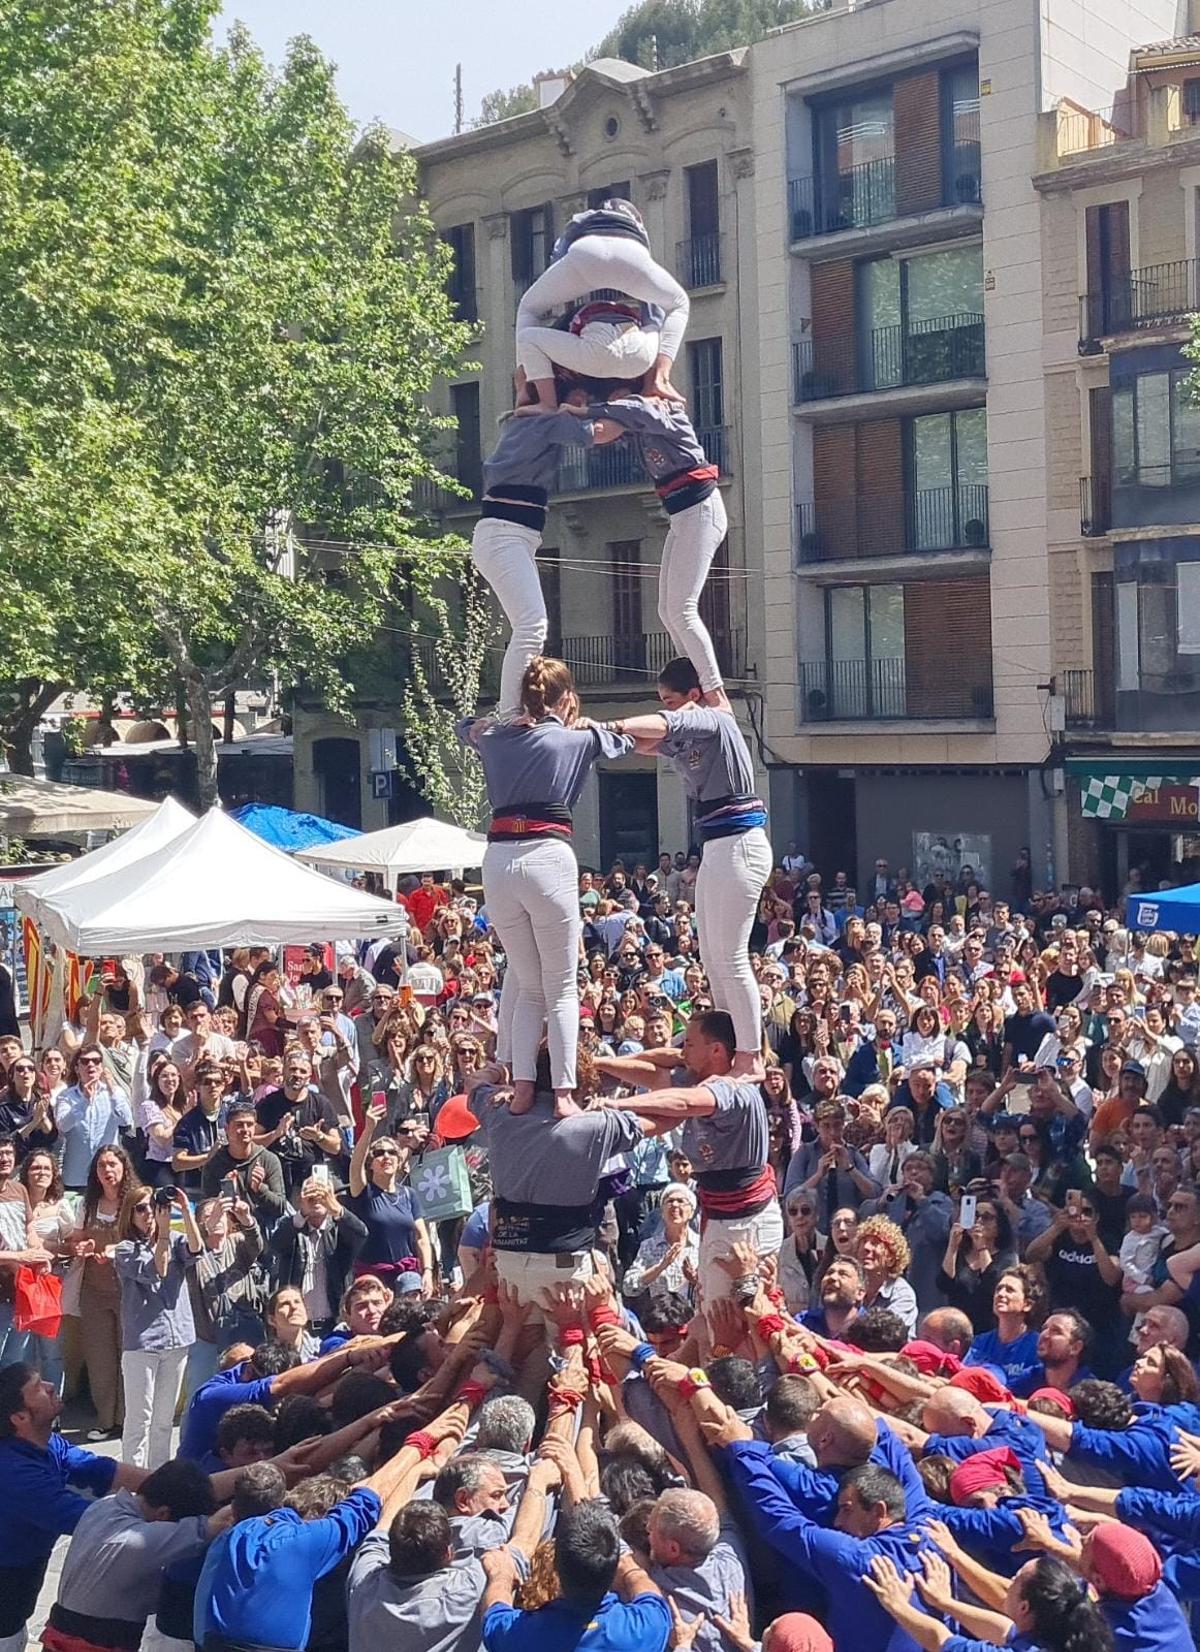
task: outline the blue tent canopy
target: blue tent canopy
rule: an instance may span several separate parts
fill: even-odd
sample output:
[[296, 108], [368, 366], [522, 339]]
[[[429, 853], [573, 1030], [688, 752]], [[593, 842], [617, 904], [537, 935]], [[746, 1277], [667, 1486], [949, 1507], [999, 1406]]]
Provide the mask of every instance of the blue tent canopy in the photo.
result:
[[1145, 931], [1166, 930], [1193, 935], [1200, 934], [1200, 882], [1156, 893], [1127, 897], [1127, 924], [1130, 929]]
[[357, 830], [308, 813], [298, 813], [282, 807], [251, 803], [233, 811], [231, 818], [269, 844], [288, 853], [361, 835]]

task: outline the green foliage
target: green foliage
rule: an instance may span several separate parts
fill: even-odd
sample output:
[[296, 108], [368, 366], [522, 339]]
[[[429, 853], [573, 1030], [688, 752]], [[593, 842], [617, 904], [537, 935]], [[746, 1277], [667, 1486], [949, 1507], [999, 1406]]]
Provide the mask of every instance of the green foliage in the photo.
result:
[[405, 753], [401, 763], [415, 785], [439, 813], [466, 829], [476, 829], [483, 818], [486, 794], [482, 765], [462, 747], [454, 727], [461, 718], [474, 716], [482, 696], [482, 682], [500, 628], [484, 582], [469, 566], [461, 590], [461, 610], [456, 620], [449, 602], [440, 593], [431, 593], [426, 602], [431, 618], [420, 625], [423, 633], [437, 635], [432, 647], [413, 646], [410, 658], [411, 680], [405, 684], [403, 703]]
[[537, 108], [536, 94], [532, 83], [523, 83], [507, 90], [497, 89], [484, 96], [481, 102], [480, 115], [470, 123], [474, 128], [505, 120], [531, 111]]
[[[216, 795], [207, 705], [227, 688], [271, 669], [315, 687], [336, 710], [354, 693], [341, 665], [347, 649], [377, 624], [402, 571], [424, 586], [436, 576], [446, 544], [425, 540], [411, 522], [411, 496], [441, 424], [423, 405], [432, 382], [457, 366], [472, 330], [454, 321], [445, 285], [450, 260], [417, 196], [412, 158], [392, 153], [382, 128], [359, 139], [335, 92], [331, 67], [307, 39], [293, 41], [282, 69], [272, 71], [241, 29], [220, 49], [210, 44], [211, 0], [57, 0], [52, 14], [33, 0], [0, 0], [0, 465], [0, 658], [8, 675], [151, 692], [180, 681], [195, 730], [204, 801]], [[335, 560], [293, 534], [298, 519], [345, 547]]]
[[[664, 69], [733, 48], [753, 44], [773, 28], [798, 20], [821, 8], [820, 0], [642, 0], [623, 14], [614, 27], [586, 56], [587, 62], [598, 57], [616, 57], [648, 69]], [[479, 127], [536, 108], [533, 85], [524, 84], [506, 91], [497, 90], [483, 98], [480, 115], [472, 124]]]
[[643, 0], [624, 14], [592, 55], [618, 57], [647, 68], [666, 68], [736, 47], [749, 45], [762, 38], [769, 30], [808, 15], [815, 7], [806, 0]]

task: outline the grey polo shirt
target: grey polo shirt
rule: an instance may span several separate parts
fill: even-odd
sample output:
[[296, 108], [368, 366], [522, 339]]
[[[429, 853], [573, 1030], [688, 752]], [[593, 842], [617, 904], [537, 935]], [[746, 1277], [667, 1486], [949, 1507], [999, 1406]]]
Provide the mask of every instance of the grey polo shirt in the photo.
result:
[[755, 792], [753, 763], [735, 718], [730, 714], [699, 706], [691, 706], [684, 710], [662, 712], [667, 725], [667, 733], [659, 745], [659, 753], [670, 760], [689, 795], [700, 803], [711, 802], [729, 796], [754, 796]]
[[702, 1652], [727, 1652], [721, 1630], [713, 1619], [717, 1614], [728, 1618], [735, 1596], [745, 1594], [752, 1611], [745, 1551], [737, 1525], [728, 1517], [722, 1520], [718, 1540], [707, 1556], [695, 1567], [651, 1565], [650, 1575], [663, 1591], [675, 1601], [685, 1619], [690, 1621], [703, 1612], [707, 1620], [697, 1634], [695, 1645]]
[[156, 1608], [163, 1567], [202, 1553], [208, 1545], [207, 1519], [201, 1515], [174, 1522], [145, 1521], [136, 1495], [125, 1489], [95, 1501], [82, 1515], [65, 1555], [58, 1591], [58, 1604], [72, 1612], [130, 1623], [144, 1623]]
[[608, 1159], [637, 1145], [645, 1135], [642, 1123], [633, 1113], [607, 1108], [560, 1120], [554, 1118], [554, 1097], [539, 1094], [529, 1112], [514, 1117], [505, 1106], [490, 1106], [491, 1087], [479, 1087], [474, 1093], [472, 1111], [481, 1119], [486, 1133], [493, 1186], [497, 1196], [513, 1202], [574, 1207], [587, 1206], [596, 1198], [599, 1180]]
[[[480, 1560], [473, 1554], [457, 1560], [427, 1577], [410, 1581], [396, 1578], [390, 1569], [387, 1533], [378, 1529], [364, 1540], [351, 1563], [348, 1590], [349, 1652], [378, 1652], [387, 1647], [403, 1648], [405, 1652], [478, 1652], [481, 1642], [480, 1604], [487, 1580]], [[520, 1577], [528, 1574], [524, 1557], [513, 1551]]]

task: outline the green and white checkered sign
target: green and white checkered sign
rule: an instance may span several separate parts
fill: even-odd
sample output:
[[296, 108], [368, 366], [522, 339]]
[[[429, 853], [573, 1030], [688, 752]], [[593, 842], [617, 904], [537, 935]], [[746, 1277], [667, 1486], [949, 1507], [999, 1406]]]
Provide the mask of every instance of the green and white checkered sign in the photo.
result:
[[1091, 777], [1081, 782], [1081, 811], [1083, 816], [1104, 820], [1119, 821], [1126, 817], [1131, 806], [1142, 798], [1147, 791], [1155, 791], [1164, 786], [1200, 785], [1200, 777], [1184, 778], [1177, 773], [1140, 776], [1114, 774]]
[[1110, 775], [1087, 779], [1082, 788], [1082, 815], [1107, 820], [1121, 820], [1127, 815], [1130, 805], [1140, 799], [1147, 790], [1154, 790], [1164, 783], [1164, 776], [1135, 777], [1126, 775]]

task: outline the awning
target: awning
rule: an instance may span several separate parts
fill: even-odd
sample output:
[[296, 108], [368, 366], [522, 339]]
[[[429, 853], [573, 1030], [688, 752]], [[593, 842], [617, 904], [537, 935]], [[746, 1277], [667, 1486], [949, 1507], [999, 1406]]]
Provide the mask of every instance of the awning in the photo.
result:
[[1200, 763], [1195, 771], [1170, 772], [1150, 764], [1130, 763], [1119, 766], [1090, 764], [1081, 772], [1068, 764], [1068, 769], [1081, 783], [1081, 812], [1084, 817], [1110, 821], [1121, 821], [1149, 794], [1156, 794], [1164, 788], [1194, 789], [1200, 786]]

